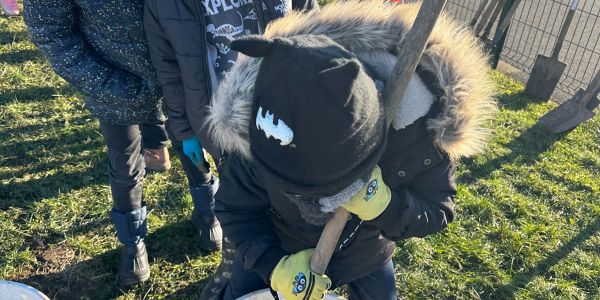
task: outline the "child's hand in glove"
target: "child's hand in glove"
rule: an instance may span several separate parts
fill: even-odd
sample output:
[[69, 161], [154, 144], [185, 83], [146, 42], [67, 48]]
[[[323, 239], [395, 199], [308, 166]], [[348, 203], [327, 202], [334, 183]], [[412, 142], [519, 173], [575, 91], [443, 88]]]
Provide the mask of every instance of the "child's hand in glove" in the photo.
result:
[[190, 160], [197, 166], [202, 164], [204, 160], [203, 152], [202, 150], [202, 146], [199, 141], [195, 136], [194, 136], [187, 139], [183, 140], [182, 145], [184, 154], [189, 157]]
[[318, 300], [323, 299], [325, 294], [331, 285], [330, 279], [325, 275], [320, 275], [310, 272], [309, 261], [315, 249], [308, 249], [283, 257], [276, 266], [271, 275], [271, 288], [283, 295], [285, 299], [301, 299]]
[[391, 194], [390, 190], [384, 182], [382, 178], [382, 174], [380, 168], [376, 165], [366, 185], [354, 196], [346, 203], [340, 205], [350, 212], [356, 215], [361, 219], [367, 221], [372, 220], [379, 216], [387, 207], [389, 205], [391, 198]]

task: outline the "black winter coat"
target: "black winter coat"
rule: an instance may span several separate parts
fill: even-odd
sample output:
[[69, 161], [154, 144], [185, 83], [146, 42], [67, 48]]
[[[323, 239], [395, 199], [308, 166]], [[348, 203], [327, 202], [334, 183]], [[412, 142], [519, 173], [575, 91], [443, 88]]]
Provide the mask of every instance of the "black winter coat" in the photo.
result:
[[138, 124], [147, 122], [152, 123], [162, 119], [160, 107], [160, 94], [151, 62], [143, 27], [143, 0], [104, 1], [84, 0], [24, 0], [24, 17], [34, 44], [38, 46], [49, 60], [56, 72], [80, 91], [86, 97], [86, 105], [94, 115], [104, 122], [121, 125]]
[[[362, 222], [354, 216], [346, 224], [341, 241], [326, 272], [336, 285], [346, 283], [371, 272], [386, 263], [392, 255], [395, 241], [411, 237], [421, 237], [441, 230], [454, 219], [453, 209], [455, 160], [481, 152], [487, 135], [484, 125], [495, 110], [486, 58], [474, 37], [448, 18], [442, 16], [437, 22], [428, 45], [419, 64], [418, 76], [413, 76], [393, 122], [385, 152], [379, 162], [385, 182], [392, 190], [392, 200], [383, 214], [369, 222]], [[254, 97], [250, 86], [254, 83], [261, 63], [259, 59], [245, 59], [240, 61], [223, 81], [213, 98], [209, 126], [213, 139], [231, 155], [224, 164], [215, 210], [223, 228], [224, 234], [233, 242], [247, 269], [255, 271], [267, 281], [272, 270], [283, 255], [315, 246], [323, 228], [305, 222], [295, 204], [291, 202], [253, 160], [249, 135]], [[355, 54], [376, 81], [380, 81], [380, 87], [387, 85], [397, 59], [392, 50], [398, 48], [418, 9], [416, 5], [379, 5], [373, 2], [339, 1], [323, 7], [321, 11], [303, 15], [291, 14], [269, 27], [264, 34], [268, 38], [294, 36], [304, 34], [324, 34]]]
[[[453, 219], [453, 198], [456, 192], [454, 177], [455, 164], [435, 147], [426, 123], [429, 116], [424, 116], [403, 130], [391, 130], [386, 152], [379, 164], [386, 182], [392, 191], [392, 200], [384, 213], [373, 221], [365, 222], [354, 216], [348, 221], [326, 273], [337, 286], [347, 283], [364, 276], [383, 266], [390, 260], [396, 245], [392, 242], [412, 237], [422, 237], [443, 230]], [[286, 197], [281, 188], [268, 181], [258, 165], [234, 155], [228, 157], [221, 178], [220, 189], [215, 197], [217, 201], [215, 211], [228, 237], [236, 243], [238, 254], [243, 256], [246, 268], [256, 271], [266, 282], [274, 267], [284, 255], [315, 247], [323, 228], [306, 222], [301, 216], [297, 206]]]
[[[218, 155], [219, 151], [210, 140], [204, 126], [207, 112], [206, 107], [210, 102], [213, 86], [209, 72], [209, 60], [207, 48], [207, 33], [205, 21], [205, 9], [200, 0], [172, 0], [168, 1], [146, 0], [144, 23], [150, 46], [152, 58], [165, 99], [166, 105], [166, 111], [172, 131], [179, 142], [195, 134], [200, 140], [204, 148], [213, 155]], [[253, 0], [262, 29], [273, 19], [271, 12], [280, 0]], [[297, 10], [310, 9], [318, 7], [316, 0], [292, 0], [292, 8]]]

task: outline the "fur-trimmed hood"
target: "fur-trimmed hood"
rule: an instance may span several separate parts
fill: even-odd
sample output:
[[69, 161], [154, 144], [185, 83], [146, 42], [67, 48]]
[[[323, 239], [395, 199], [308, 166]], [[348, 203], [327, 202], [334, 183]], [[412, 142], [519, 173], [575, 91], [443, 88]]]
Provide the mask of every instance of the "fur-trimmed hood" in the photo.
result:
[[[442, 109], [440, 115], [428, 121], [428, 127], [434, 134], [435, 144], [454, 159], [475, 154], [483, 149], [488, 134], [482, 125], [490, 118], [496, 107], [492, 97], [492, 87], [488, 74], [487, 60], [478, 42], [467, 28], [459, 25], [442, 14], [433, 31], [427, 48], [420, 62], [421, 68], [434, 74], [443, 91], [440, 100]], [[326, 35], [356, 55], [362, 61], [375, 65], [383, 77], [389, 76], [396, 58], [390, 53], [395, 53], [399, 44], [412, 24], [419, 8], [419, 4], [389, 5], [367, 1], [347, 1], [329, 4], [320, 10], [303, 14], [295, 12], [269, 25], [264, 34], [268, 38], [309, 34]], [[213, 98], [207, 123], [212, 138], [224, 151], [240, 153], [244, 158], [251, 158], [248, 136], [248, 128], [250, 124], [253, 91], [261, 60], [241, 55], [238, 62], [221, 83]], [[402, 108], [417, 105], [425, 98], [408, 92], [402, 101], [400, 110], [406, 114], [411, 110]], [[400, 118], [416, 118], [409, 115], [399, 115]]]

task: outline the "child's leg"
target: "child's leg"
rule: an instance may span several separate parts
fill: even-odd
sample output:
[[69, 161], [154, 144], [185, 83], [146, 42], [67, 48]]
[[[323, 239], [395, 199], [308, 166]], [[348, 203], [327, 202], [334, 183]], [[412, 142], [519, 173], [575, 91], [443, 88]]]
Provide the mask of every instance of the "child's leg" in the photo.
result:
[[116, 125], [100, 122], [100, 126], [108, 149], [109, 161], [109, 180], [113, 201], [113, 209], [111, 213], [111, 218], [115, 226], [119, 240], [125, 246], [122, 251], [119, 267], [119, 282], [127, 285], [147, 280], [151, 274], [144, 242], [147, 230], [146, 215], [146, 208], [143, 202], [142, 188], [145, 171], [145, 165], [141, 153], [141, 133], [138, 125]]
[[393, 263], [391, 259], [385, 266], [364, 277], [349, 283], [348, 286], [350, 296], [350, 300], [396, 300], [397, 298], [397, 294], [395, 286], [395, 277]]
[[166, 128], [174, 150], [179, 158], [189, 184], [189, 189], [194, 206], [194, 210], [192, 214], [192, 220], [200, 236], [200, 245], [202, 249], [210, 252], [215, 251], [221, 248], [222, 231], [213, 211], [215, 202], [214, 195], [218, 187], [218, 179], [211, 174], [210, 166], [205, 159], [202, 168], [197, 167], [183, 151], [182, 142], [175, 139], [168, 122]]
[[270, 287], [255, 273], [244, 269], [244, 264], [240, 256], [236, 255], [234, 262], [232, 276], [224, 290], [224, 295], [219, 299], [226, 300], [233, 300], [250, 293], [256, 291]]

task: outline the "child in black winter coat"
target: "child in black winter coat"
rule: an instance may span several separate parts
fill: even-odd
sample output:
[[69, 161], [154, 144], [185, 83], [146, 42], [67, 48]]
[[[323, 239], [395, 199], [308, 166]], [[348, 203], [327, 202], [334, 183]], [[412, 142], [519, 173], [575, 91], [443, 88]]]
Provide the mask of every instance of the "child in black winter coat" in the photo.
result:
[[[319, 12], [290, 15], [272, 24], [264, 34], [265, 38], [254, 37], [237, 40], [230, 46], [248, 56], [240, 58], [219, 88], [211, 106], [209, 127], [214, 141], [229, 153], [222, 168], [220, 189], [216, 196], [216, 212], [225, 234], [235, 246], [236, 255], [232, 277], [221, 298], [234, 299], [261, 288], [271, 288], [288, 299], [321, 299], [328, 289], [348, 284], [351, 299], [396, 299], [395, 280], [391, 258], [397, 241], [412, 237], [422, 237], [443, 230], [454, 218], [453, 202], [456, 192], [454, 177], [456, 159], [479, 152], [486, 136], [482, 124], [494, 110], [484, 56], [471, 36], [442, 16], [389, 130], [384, 125], [384, 108], [380, 95], [388, 81], [396, 58], [393, 53], [410, 19], [419, 7], [412, 5], [390, 6], [353, 1], [328, 5]], [[339, 205], [353, 213], [346, 225], [325, 275], [321, 276], [310, 271], [308, 263], [325, 224]]]

